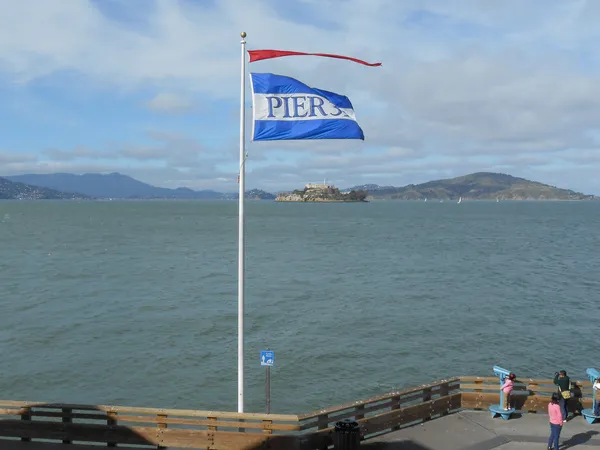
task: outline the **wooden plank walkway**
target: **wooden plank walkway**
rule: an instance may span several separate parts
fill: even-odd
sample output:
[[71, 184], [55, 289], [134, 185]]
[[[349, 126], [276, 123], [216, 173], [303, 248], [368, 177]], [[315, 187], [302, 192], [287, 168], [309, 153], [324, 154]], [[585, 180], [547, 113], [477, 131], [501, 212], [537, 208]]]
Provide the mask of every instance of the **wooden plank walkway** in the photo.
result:
[[[465, 411], [380, 436], [362, 443], [361, 448], [373, 450], [537, 450], [546, 448], [549, 435], [548, 415], [543, 414], [524, 414], [507, 421], [497, 418], [492, 420], [490, 412], [476, 411]], [[600, 448], [600, 425], [590, 425], [581, 417], [576, 417], [565, 424], [561, 435], [560, 450]]]

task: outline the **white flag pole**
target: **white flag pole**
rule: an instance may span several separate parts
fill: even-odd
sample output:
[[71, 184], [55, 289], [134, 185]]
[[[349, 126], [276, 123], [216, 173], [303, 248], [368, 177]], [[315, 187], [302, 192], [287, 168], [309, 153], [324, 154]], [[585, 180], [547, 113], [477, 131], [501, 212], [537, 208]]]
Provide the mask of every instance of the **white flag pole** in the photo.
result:
[[244, 208], [245, 186], [245, 161], [246, 157], [245, 150], [245, 90], [246, 40], [245, 42], [246, 32], [241, 32], [241, 86], [240, 109], [240, 160], [239, 183], [239, 215], [238, 238], [238, 347], [238, 413], [244, 413], [244, 275], [244, 265], [245, 261], [244, 252]]

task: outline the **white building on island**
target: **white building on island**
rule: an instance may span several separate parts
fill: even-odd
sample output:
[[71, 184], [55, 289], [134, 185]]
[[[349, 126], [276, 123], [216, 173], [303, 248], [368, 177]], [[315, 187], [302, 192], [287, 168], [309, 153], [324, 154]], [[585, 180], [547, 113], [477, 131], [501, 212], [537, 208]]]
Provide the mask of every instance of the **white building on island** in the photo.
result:
[[305, 189], [308, 190], [312, 189], [319, 190], [328, 190], [334, 188], [334, 186], [326, 183], [309, 183], [305, 185]]

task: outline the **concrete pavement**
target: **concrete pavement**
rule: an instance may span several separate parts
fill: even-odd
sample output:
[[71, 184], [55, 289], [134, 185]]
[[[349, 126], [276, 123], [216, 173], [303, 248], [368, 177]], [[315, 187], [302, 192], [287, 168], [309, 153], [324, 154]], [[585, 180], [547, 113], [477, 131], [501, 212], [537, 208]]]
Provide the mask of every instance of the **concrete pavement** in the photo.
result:
[[[490, 412], [476, 411], [464, 411], [374, 438], [363, 442], [361, 448], [376, 450], [533, 450], [546, 449], [549, 435], [548, 415], [543, 414], [530, 414], [516, 415], [507, 422], [500, 418], [492, 419]], [[600, 423], [591, 425], [581, 417], [575, 417], [565, 424], [561, 433], [560, 450], [600, 448]]]

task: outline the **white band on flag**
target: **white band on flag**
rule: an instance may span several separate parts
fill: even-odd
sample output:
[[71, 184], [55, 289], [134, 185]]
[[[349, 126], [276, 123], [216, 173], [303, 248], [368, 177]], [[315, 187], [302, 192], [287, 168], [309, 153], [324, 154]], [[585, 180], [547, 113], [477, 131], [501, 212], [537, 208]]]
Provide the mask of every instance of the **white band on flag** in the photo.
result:
[[350, 108], [342, 108], [335, 105], [325, 97], [312, 94], [254, 94], [253, 99], [253, 114], [254, 120], [292, 121], [303, 120], [340, 119], [356, 120], [354, 110]]

